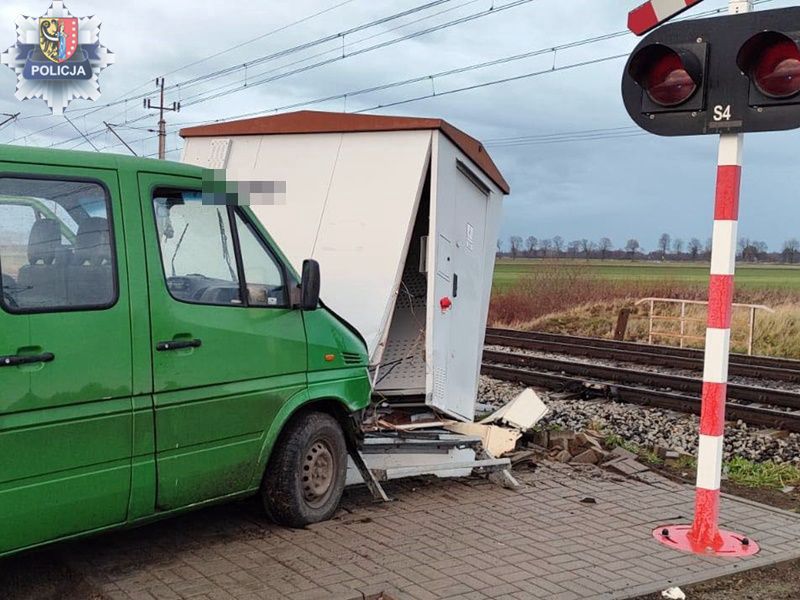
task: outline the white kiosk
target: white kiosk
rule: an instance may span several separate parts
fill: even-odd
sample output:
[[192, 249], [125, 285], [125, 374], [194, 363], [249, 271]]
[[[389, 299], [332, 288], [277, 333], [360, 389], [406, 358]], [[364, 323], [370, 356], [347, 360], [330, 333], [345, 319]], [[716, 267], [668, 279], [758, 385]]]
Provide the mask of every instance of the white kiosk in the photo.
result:
[[480, 142], [440, 119], [304, 111], [202, 126], [181, 130], [186, 141], [183, 161], [214, 169], [225, 169], [228, 180], [285, 182], [285, 196], [266, 204], [253, 205], [254, 210], [298, 270], [305, 258], [314, 258], [321, 264], [323, 301], [358, 329], [367, 341], [374, 371], [375, 393], [407, 404], [424, 403], [451, 417], [468, 421], [473, 419], [492, 277], [502, 198], [510, 188]]

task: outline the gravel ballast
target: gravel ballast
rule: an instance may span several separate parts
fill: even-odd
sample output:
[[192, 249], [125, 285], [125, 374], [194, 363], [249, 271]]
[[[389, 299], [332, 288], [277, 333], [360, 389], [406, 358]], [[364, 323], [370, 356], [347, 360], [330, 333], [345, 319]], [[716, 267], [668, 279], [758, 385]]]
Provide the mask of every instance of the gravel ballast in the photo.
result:
[[[578, 431], [589, 428], [601, 430], [609, 434], [616, 434], [625, 440], [643, 447], [662, 447], [688, 454], [696, 455], [698, 436], [698, 420], [696, 416], [654, 408], [648, 408], [606, 400], [559, 399], [549, 392], [536, 390], [551, 411], [539, 424], [543, 426], [557, 426], [567, 430]], [[800, 434], [763, 430], [738, 422], [728, 422], [725, 431], [724, 459], [728, 460], [737, 456], [757, 462], [770, 460], [780, 463], [792, 463], [800, 465]], [[527, 386], [481, 376], [478, 402], [499, 407], [512, 399]]]

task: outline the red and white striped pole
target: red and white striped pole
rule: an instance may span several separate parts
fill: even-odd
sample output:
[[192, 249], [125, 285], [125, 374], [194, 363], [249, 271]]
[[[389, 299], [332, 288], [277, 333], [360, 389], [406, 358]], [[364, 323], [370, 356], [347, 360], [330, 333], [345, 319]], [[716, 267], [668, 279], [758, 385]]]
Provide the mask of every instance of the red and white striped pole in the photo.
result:
[[720, 478], [722, 466], [732, 307], [737, 238], [743, 138], [741, 134], [727, 134], [720, 137], [708, 299], [708, 308], [697, 468], [695, 516], [688, 538], [703, 549], [710, 548], [716, 549], [721, 543], [721, 535], [718, 528], [720, 497]]
[[[690, 525], [676, 525], [657, 528], [652, 534], [661, 542], [681, 550], [697, 553], [736, 556], [752, 555], [759, 551], [758, 545], [743, 535], [719, 529], [720, 497], [720, 484], [724, 443], [725, 408], [727, 388], [730, 345], [730, 335], [736, 254], [743, 139], [743, 134], [722, 134], [720, 138], [714, 214], [703, 381], [699, 435], [694, 522]], [[751, 0], [730, 0], [729, 13], [748, 12], [752, 7]]]

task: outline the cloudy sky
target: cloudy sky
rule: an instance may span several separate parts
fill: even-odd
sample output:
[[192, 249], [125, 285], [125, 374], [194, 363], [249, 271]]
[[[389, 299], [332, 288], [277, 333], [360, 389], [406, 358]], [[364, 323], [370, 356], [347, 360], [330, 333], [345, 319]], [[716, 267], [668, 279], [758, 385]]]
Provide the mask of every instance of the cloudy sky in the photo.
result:
[[[166, 75], [169, 102], [181, 100], [182, 112], [169, 115], [169, 158], [180, 159], [181, 140], [175, 133], [180, 126], [256, 113], [270, 114], [291, 105], [316, 109], [441, 117], [484, 141], [511, 185], [513, 194], [506, 201], [501, 235], [598, 239], [607, 235], [618, 247], [634, 236], [648, 250], [654, 249], [659, 235], [706, 240], [710, 233], [717, 145], [714, 137], [662, 138], [638, 133], [624, 110], [619, 91], [622, 57], [582, 66], [576, 64], [628, 53], [637, 41], [629, 34], [552, 52], [547, 49], [624, 31], [627, 14], [640, 0], [292, 0], [191, 0], [139, 0], [132, 4], [96, 0], [69, 0], [66, 4], [74, 16], [98, 15], [103, 21], [101, 41], [115, 53], [117, 62], [100, 76], [103, 94], [99, 102], [73, 101], [67, 114], [98, 148], [126, 152], [103, 128], [102, 120], [122, 125], [117, 131], [142, 155], [156, 153], [155, 114], [142, 109], [142, 95], [155, 91], [154, 77]], [[797, 167], [800, 133], [751, 134], [746, 140], [740, 234], [779, 249], [785, 239], [800, 236], [800, 171]], [[62, 117], [53, 117], [40, 99], [20, 103], [14, 98], [15, 74], [0, 66], [0, 112], [22, 114], [0, 130], [0, 143], [92, 149]], [[15, 19], [19, 15], [41, 16], [50, 0], [5, 0], [0, 7], [0, 50], [15, 44]], [[724, 8], [723, 0], [707, 0], [686, 15]], [[417, 78], [421, 81], [356, 95], [356, 91]], [[495, 64], [448, 75], [430, 76], [491, 61]], [[758, 9], [792, 6], [785, 0], [770, 0]], [[406, 11], [410, 14], [370, 26], [360, 27]], [[524, 59], [499, 60], [539, 50], [545, 51]]]

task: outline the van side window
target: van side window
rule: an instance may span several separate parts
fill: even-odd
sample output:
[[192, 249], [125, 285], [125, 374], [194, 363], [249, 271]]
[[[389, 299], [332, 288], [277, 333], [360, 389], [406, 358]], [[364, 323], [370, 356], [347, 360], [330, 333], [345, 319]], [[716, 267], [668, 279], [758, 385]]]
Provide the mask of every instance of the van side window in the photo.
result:
[[116, 302], [117, 290], [109, 202], [105, 187], [95, 182], [0, 177], [0, 291], [0, 303], [7, 312], [21, 313], [108, 308]]
[[279, 265], [272, 256], [250, 224], [237, 212], [236, 217], [236, 225], [241, 253], [249, 305], [256, 306], [284, 307], [288, 306], [286, 288], [284, 284], [282, 271]]
[[164, 271], [169, 292], [175, 299], [191, 303], [217, 305], [242, 305], [232, 234], [226, 206], [204, 203], [200, 193], [166, 190], [156, 190], [154, 197], [154, 208]]

